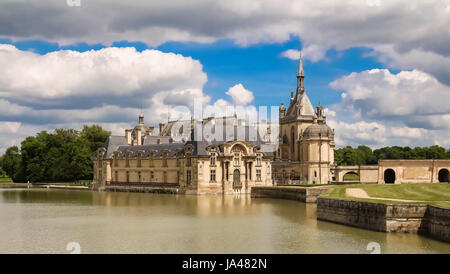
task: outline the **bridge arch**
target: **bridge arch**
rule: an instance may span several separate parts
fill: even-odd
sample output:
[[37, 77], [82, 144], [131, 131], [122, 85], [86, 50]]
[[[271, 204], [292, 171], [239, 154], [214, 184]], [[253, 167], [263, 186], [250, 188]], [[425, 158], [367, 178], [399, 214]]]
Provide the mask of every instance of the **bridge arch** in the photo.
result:
[[360, 176], [357, 172], [351, 171], [347, 172], [343, 175], [343, 181], [360, 181]]

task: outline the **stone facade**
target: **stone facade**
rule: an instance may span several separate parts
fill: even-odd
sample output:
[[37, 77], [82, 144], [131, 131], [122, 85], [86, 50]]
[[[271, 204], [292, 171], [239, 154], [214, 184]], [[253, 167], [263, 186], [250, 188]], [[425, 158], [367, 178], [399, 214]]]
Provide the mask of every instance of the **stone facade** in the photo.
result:
[[450, 160], [380, 160], [378, 164], [378, 180], [379, 184], [390, 184], [413, 183], [428, 183], [449, 182]]
[[348, 183], [344, 178], [345, 175], [350, 173], [355, 174], [359, 177], [359, 183], [368, 184], [372, 183], [385, 184], [419, 183], [430, 183], [449, 182], [450, 160], [380, 160], [378, 165], [366, 166], [336, 166], [332, 171], [335, 175], [335, 182]]
[[[182, 137], [182, 132], [177, 130], [181, 134], [177, 141], [167, 128], [174, 124], [161, 125], [160, 132], [157, 136], [153, 131], [143, 125], [143, 116], [139, 115], [139, 125], [132, 130], [125, 130], [125, 136], [111, 136], [99, 150], [94, 158], [94, 184], [97, 189], [101, 189], [118, 191], [123, 190], [150, 192], [150, 188], [159, 191], [164, 188], [169, 192], [192, 194], [216, 194], [249, 193], [253, 186], [272, 186], [272, 161], [273, 155], [262, 151], [260, 145], [263, 141], [245, 141], [250, 134], [249, 127], [240, 126], [233, 120], [237, 117], [228, 117], [232, 122], [233, 133], [238, 133], [240, 128], [245, 134], [240, 142], [232, 133], [229, 141], [225, 138], [223, 142], [211, 141], [186, 141]], [[195, 134], [194, 121], [188, 121], [187, 134], [183, 134], [185, 138]], [[200, 123], [211, 123], [211, 118]]]

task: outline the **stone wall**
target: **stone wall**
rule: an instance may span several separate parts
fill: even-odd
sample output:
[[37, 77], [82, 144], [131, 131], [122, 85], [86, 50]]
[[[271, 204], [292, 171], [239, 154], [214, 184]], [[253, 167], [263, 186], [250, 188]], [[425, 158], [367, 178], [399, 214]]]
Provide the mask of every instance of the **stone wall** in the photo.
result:
[[450, 209], [442, 208], [433, 206], [429, 206], [427, 210], [423, 224], [423, 228], [422, 232], [427, 234], [434, 238], [445, 241], [450, 243]]
[[323, 193], [327, 191], [327, 188], [313, 187], [307, 187], [303, 188], [293, 187], [253, 187], [251, 190], [251, 198], [275, 198], [284, 199], [295, 200], [308, 203], [315, 203], [318, 197]]
[[387, 232], [396, 232], [419, 233], [427, 235], [443, 241], [450, 242], [450, 209], [441, 208], [422, 204], [387, 204], [372, 202], [358, 201], [328, 198], [320, 197], [317, 201], [317, 219], [371, 230]]

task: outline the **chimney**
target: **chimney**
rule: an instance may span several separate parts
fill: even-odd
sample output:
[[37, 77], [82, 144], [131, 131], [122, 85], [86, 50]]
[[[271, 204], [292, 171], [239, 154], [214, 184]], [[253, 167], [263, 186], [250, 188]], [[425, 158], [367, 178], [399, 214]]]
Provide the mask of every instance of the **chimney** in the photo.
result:
[[165, 124], [163, 123], [159, 123], [159, 131], [160, 129], [159, 135], [162, 136], [162, 134], [164, 127]]
[[139, 127], [136, 131], [137, 146], [138, 145], [140, 146], [142, 143], [142, 129], [140, 128]]
[[125, 130], [125, 134], [126, 140], [128, 145], [131, 145], [131, 131], [133, 130], [129, 129], [127, 129]]
[[149, 126], [147, 131], [147, 135], [154, 136], [154, 127], [153, 126]]

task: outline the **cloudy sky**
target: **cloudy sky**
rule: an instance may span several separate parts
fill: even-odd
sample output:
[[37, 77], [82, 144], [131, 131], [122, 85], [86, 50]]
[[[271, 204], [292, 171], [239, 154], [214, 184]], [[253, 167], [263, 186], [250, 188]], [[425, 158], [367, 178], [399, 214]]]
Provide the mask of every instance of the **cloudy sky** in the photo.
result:
[[225, 107], [231, 105], [246, 106], [251, 114], [260, 106], [278, 105], [283, 101], [288, 104], [290, 91], [295, 90], [297, 62], [300, 48], [303, 52], [307, 93], [315, 106], [319, 100], [327, 108], [328, 122], [336, 131], [338, 146], [365, 144], [375, 148], [387, 145], [427, 146], [435, 144], [450, 147], [450, 0], [422, 1], [369, 0], [335, 1], [271, 0], [253, 1], [231, 0], [224, 1], [182, 0], [159, 1], [73, 0], [1, 0], [0, 6], [0, 154], [9, 146], [19, 144], [23, 138], [39, 131], [61, 127], [81, 128], [83, 124], [98, 123], [118, 135], [134, 124], [141, 109], [150, 125], [167, 120], [167, 112], [171, 111], [172, 118], [192, 109], [194, 97], [205, 106]]

